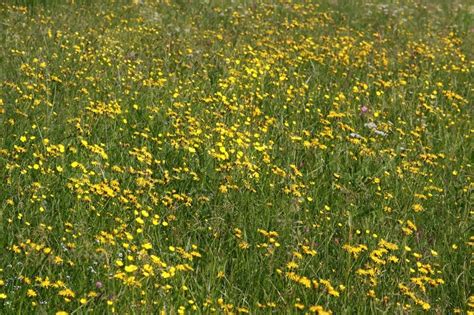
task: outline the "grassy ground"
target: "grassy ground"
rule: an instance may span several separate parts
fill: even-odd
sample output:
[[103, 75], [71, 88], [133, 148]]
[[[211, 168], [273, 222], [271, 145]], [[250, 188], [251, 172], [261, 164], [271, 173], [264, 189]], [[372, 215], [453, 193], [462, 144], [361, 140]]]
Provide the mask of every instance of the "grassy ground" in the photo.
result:
[[0, 217], [0, 312], [24, 314], [143, 313], [323, 313], [465, 313], [474, 310], [472, 259], [474, 241], [472, 230], [472, 131], [473, 6], [466, 1], [283, 1], [71, 1], [23, 1], [0, 3]]

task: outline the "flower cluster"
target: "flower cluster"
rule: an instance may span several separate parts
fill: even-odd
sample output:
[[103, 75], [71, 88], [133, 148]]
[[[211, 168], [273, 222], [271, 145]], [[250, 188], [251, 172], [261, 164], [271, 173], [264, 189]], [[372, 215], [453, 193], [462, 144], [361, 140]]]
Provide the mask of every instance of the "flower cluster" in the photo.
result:
[[8, 1], [0, 3], [0, 178], [1, 255], [0, 260], [0, 313], [137, 313], [144, 314], [227, 313], [415, 313], [474, 313], [474, 298], [470, 289], [469, 267], [474, 241], [468, 234], [472, 217], [472, 69], [472, 32], [467, 25], [473, 9], [461, 1], [318, 1], [280, 0], [261, 2], [243, 1], [66, 1]]

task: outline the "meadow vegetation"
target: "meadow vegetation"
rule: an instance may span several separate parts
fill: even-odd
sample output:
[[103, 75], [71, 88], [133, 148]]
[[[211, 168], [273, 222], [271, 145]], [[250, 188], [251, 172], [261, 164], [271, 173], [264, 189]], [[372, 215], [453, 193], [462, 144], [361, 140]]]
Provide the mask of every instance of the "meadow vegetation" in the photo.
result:
[[19, 0], [0, 3], [0, 254], [0, 314], [97, 314], [272, 313], [361, 314], [384, 313], [474, 313], [472, 208], [472, 116], [474, 8], [468, 1], [429, 0], [215, 1], [37, 1]]

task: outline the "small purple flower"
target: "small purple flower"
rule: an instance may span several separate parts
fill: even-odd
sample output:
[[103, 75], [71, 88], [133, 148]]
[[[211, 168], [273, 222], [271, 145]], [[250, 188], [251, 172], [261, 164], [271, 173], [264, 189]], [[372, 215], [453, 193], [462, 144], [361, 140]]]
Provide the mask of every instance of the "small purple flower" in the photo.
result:
[[360, 109], [361, 114], [363, 114], [367, 113], [369, 109], [368, 107], [364, 105], [365, 106], [361, 106]]
[[101, 289], [103, 287], [103, 283], [99, 281], [98, 280], [95, 284], [97, 289]]

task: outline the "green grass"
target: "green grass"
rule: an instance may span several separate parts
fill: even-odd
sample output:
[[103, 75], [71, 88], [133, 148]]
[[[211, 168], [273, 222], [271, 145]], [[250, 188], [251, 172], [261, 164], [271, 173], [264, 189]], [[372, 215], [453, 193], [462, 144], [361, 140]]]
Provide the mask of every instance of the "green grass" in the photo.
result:
[[0, 5], [0, 171], [3, 184], [0, 189], [0, 312], [52, 314], [62, 311], [73, 314], [94, 313], [142, 314], [147, 313], [322, 313], [465, 313], [474, 311], [472, 285], [472, 126], [473, 7], [463, 1], [289, 1], [161, 1], [116, 2], [108, 1], [44, 1], [9, 1]]

